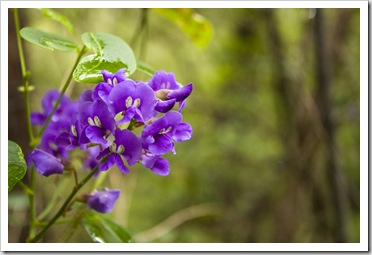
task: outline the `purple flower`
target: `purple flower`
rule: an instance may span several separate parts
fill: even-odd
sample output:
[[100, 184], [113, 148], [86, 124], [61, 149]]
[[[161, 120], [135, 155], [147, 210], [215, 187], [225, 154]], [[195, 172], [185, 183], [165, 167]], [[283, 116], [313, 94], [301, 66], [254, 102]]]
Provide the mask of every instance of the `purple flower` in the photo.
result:
[[156, 111], [164, 113], [167, 112], [173, 108], [176, 102], [179, 102], [179, 110], [180, 112], [185, 105], [185, 100], [191, 93], [193, 89], [193, 84], [191, 83], [185, 86], [181, 87], [177, 84], [175, 77], [173, 73], [168, 73], [164, 71], [159, 71], [154, 74], [151, 80], [149, 80], [148, 84], [155, 92], [157, 98], [157, 103], [155, 107]]
[[125, 73], [126, 69], [123, 68], [114, 74], [112, 74], [106, 70], [102, 71], [103, 79], [104, 77], [104, 82], [102, 82], [98, 83], [94, 89], [92, 96], [93, 101], [94, 100], [99, 99], [103, 100], [107, 105], [108, 103], [108, 97], [113, 87], [117, 85], [117, 84], [126, 80], [127, 80]]
[[[31, 113], [31, 123], [34, 125], [43, 125], [48, 116], [52, 111], [54, 105], [58, 98], [61, 93], [57, 90], [51, 90], [44, 94], [41, 104], [42, 112], [35, 112]], [[70, 117], [72, 113], [76, 111], [76, 107], [77, 107], [76, 103], [72, 102], [64, 95], [62, 98], [60, 103], [51, 120], [55, 122], [63, 121], [67, 120], [66, 116]]]
[[106, 189], [103, 191], [96, 191], [89, 195], [88, 199], [87, 200], [87, 206], [92, 209], [98, 212], [103, 213], [108, 213], [112, 211], [116, 201], [118, 198], [120, 194], [120, 190], [112, 190]]
[[34, 149], [31, 153], [28, 160], [29, 166], [33, 163], [37, 172], [42, 175], [47, 176], [54, 174], [62, 174], [63, 172], [64, 167], [59, 159], [58, 159], [52, 155], [44, 151], [38, 149]]
[[114, 123], [115, 125], [114, 117], [112, 113], [104, 102], [100, 100], [97, 100], [92, 102], [88, 101], [83, 102], [79, 105], [78, 114], [78, 120], [82, 126], [82, 130], [79, 139], [79, 143], [82, 144], [90, 142], [94, 143], [103, 144], [107, 144], [107, 138], [114, 130]]
[[145, 167], [149, 169], [156, 174], [163, 176], [167, 176], [169, 174], [170, 170], [169, 164], [167, 160], [158, 156], [156, 156], [148, 152], [145, 152], [141, 157], [141, 162]]
[[114, 114], [123, 113], [123, 119], [119, 120], [117, 124], [122, 124], [128, 122], [133, 118], [141, 122], [145, 122], [154, 116], [154, 109], [156, 102], [155, 94], [152, 89], [148, 87], [145, 83], [141, 82], [137, 83], [131, 80], [127, 80], [118, 84], [112, 89], [108, 98], [109, 104], [114, 113]]
[[79, 121], [77, 120], [76, 120], [72, 123], [74, 124], [71, 124], [69, 132], [63, 132], [56, 138], [55, 142], [57, 145], [62, 147], [66, 149], [66, 150], [70, 150], [80, 146], [79, 139], [79, 137], [81, 133], [81, 126]]
[[[99, 160], [98, 162], [97, 157], [100, 153], [100, 146], [94, 146], [86, 148], [87, 154], [85, 161], [84, 159], [83, 168], [85, 170], [92, 170], [99, 164]], [[99, 175], [98, 174], [98, 172], [97, 172], [95, 176]]]
[[174, 111], [170, 111], [163, 116], [144, 128], [141, 135], [143, 148], [148, 151], [155, 155], [163, 155], [171, 151], [175, 154], [173, 139], [177, 142], [181, 142], [190, 139], [192, 134], [192, 130], [191, 126], [187, 123], [181, 123], [182, 117], [181, 113]]
[[99, 167], [99, 171], [105, 171], [116, 163], [117, 166], [121, 172], [125, 173], [129, 173], [129, 169], [125, 165], [125, 160], [129, 166], [133, 165], [140, 159], [142, 148], [140, 139], [134, 134], [130, 131], [125, 129], [124, 130], [116, 129], [115, 132], [115, 141], [96, 158], [99, 159], [106, 155], [110, 154], [105, 162], [101, 163]]
[[114, 85], [114, 86], [121, 82], [126, 80], [127, 79], [125, 75], [126, 70], [127, 69], [123, 68], [119, 70], [114, 74], [111, 74], [111, 73], [105, 70], [104, 70], [101, 72], [103, 76], [104, 80], [106, 83]]

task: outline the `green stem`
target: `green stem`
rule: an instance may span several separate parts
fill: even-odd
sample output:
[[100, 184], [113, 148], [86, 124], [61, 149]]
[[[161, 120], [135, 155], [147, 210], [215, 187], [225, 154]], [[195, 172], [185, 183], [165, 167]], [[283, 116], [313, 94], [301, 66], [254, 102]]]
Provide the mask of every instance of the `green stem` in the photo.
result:
[[72, 79], [73, 73], [80, 60], [85, 53], [86, 49], [85, 45], [84, 45], [79, 53], [79, 54], [69, 75], [65, 83], [57, 100], [53, 108], [51, 113], [48, 116], [43, 126], [38, 135], [40, 137], [41, 137], [46, 128], [55, 112], [57, 109]]
[[22, 188], [26, 195], [27, 193], [28, 197], [29, 195], [33, 195], [33, 191], [25, 184], [21, 181], [18, 181], [19, 186]]
[[29, 136], [31, 143], [35, 140], [34, 139], [31, 122], [30, 119], [30, 112], [29, 95], [28, 97], [29, 91], [29, 87], [28, 89], [29, 82], [29, 78], [30, 76], [26, 68], [25, 60], [23, 50], [22, 43], [19, 31], [20, 31], [20, 27], [18, 13], [18, 9], [14, 8], [14, 19], [16, 32], [17, 42], [20, 60], [21, 70], [22, 74], [22, 78], [24, 89], [23, 94], [24, 92], [24, 99], [26, 111], [27, 120], [27, 124]]
[[62, 191], [66, 186], [67, 183], [71, 181], [69, 177], [71, 176], [67, 176], [63, 175], [62, 177], [63, 177], [62, 181], [59, 183], [52, 196], [48, 204], [44, 210], [40, 213], [38, 217], [37, 216], [38, 221], [42, 221], [51, 211], [51, 210], [55, 208], [56, 204], [60, 194], [63, 193]]
[[[26, 68], [25, 60], [23, 50], [22, 43], [19, 31], [20, 31], [20, 27], [19, 20], [18, 11], [15, 7], [14, 12], [14, 18], [16, 33], [18, 49], [20, 58], [20, 62], [22, 75], [23, 86], [24, 100], [26, 111], [27, 125], [30, 142], [30, 144], [34, 144], [34, 138], [30, 117], [29, 89], [28, 87], [29, 83], [29, 78], [30, 76]], [[35, 198], [35, 170], [33, 167], [31, 170], [30, 184], [30, 188], [31, 192], [28, 193], [29, 200], [30, 206], [30, 226], [29, 237], [36, 233], [36, 228], [35, 223], [36, 219]]]
[[[100, 164], [99, 164], [75, 187], [74, 188], [64, 203], [55, 215], [35, 237], [31, 238], [28, 242], [36, 242], [40, 240], [48, 229], [53, 225], [60, 216], [64, 213], [66, 209], [70, 204], [70, 203], [77, 193], [86, 183], [98, 170], [98, 168]], [[102, 159], [100, 163], [104, 162], [107, 159], [108, 155]]]

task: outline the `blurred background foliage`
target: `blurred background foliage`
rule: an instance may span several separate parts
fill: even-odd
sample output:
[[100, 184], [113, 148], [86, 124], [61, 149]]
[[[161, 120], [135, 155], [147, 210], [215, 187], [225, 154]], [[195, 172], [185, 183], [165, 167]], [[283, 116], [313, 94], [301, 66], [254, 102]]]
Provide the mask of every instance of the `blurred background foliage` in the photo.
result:
[[[65, 36], [81, 44], [80, 35], [86, 31], [111, 33], [120, 37], [130, 44], [139, 59], [157, 69], [175, 73], [177, 80], [182, 84], [193, 82], [194, 90], [183, 113], [184, 120], [193, 125], [193, 139], [176, 146], [177, 155], [168, 155], [172, 171], [168, 177], [157, 176], [140, 165], [132, 166], [130, 175], [124, 175], [116, 169], [110, 170], [105, 183], [107, 187], [122, 189], [122, 195], [110, 217], [126, 227], [136, 242], [359, 242], [359, 117], [359, 53], [359, 9], [192, 9], [193, 14], [206, 20], [203, 27], [188, 31], [169, 17], [161, 16], [161, 10], [131, 9], [54, 9], [70, 20], [75, 29], [73, 34], [59, 23], [46, 18], [37, 9], [20, 9], [21, 27], [28, 26]], [[47, 90], [61, 87], [76, 57], [76, 53], [52, 52], [24, 42], [27, 67], [31, 72], [31, 83], [36, 89], [31, 93], [32, 111], [40, 110], [40, 100]], [[14, 32], [13, 15], [9, 13], [9, 139], [15, 141], [27, 152], [28, 144], [22, 96], [15, 88], [22, 83]], [[9, 196], [9, 243], [24, 240], [27, 231], [27, 199], [17, 187]], [[39, 177], [37, 185], [37, 212], [42, 211], [51, 197], [60, 177]], [[58, 225], [49, 230], [43, 241], [52, 243], [63, 235], [65, 227]], [[95, 86], [75, 83], [69, 86], [68, 94], [76, 100], [82, 90]], [[90, 242], [89, 236], [79, 227], [68, 242]], [[147, 80], [151, 77], [137, 71], [131, 78]], [[194, 43], [192, 38], [204, 33], [211, 37]], [[70, 191], [70, 187], [65, 187], [61, 197]], [[80, 168], [81, 162], [74, 161], [75, 168]]]

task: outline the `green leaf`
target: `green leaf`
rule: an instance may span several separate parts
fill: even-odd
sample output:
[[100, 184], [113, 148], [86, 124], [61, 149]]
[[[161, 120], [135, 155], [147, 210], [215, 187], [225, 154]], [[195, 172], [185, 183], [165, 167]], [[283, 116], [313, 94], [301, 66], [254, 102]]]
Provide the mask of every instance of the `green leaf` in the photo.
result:
[[90, 55], [82, 59], [75, 70], [73, 76], [76, 81], [84, 83], [97, 83], [103, 81], [101, 71], [106, 70], [112, 73], [116, 72], [122, 68], [126, 68], [126, 75], [129, 76], [136, 70], [137, 66], [136, 60], [133, 52], [126, 42], [125, 42], [120, 38], [111, 34], [94, 32], [87, 32], [82, 35], [81, 39], [87, 47], [95, 52], [95, 55]]
[[75, 50], [78, 46], [73, 42], [59, 35], [49, 33], [33, 28], [29, 27], [25, 27], [20, 30], [20, 34], [23, 39], [43, 48], [45, 48], [51, 50], [68, 51]]
[[39, 10], [42, 12], [44, 16], [58, 22], [67, 28], [70, 33], [73, 34], [74, 34], [74, 28], [72, 24], [67, 17], [48, 8], [40, 8]]
[[95, 212], [91, 210], [86, 213], [84, 218], [81, 223], [83, 227], [94, 242], [103, 243], [127, 243], [131, 242], [131, 237], [125, 229], [120, 225], [110, 219], [106, 216]]
[[199, 14], [195, 13], [192, 9], [188, 8], [154, 8], [153, 11], [179, 26], [189, 37], [195, 44], [202, 48], [206, 47], [210, 41], [212, 37], [213, 33], [213, 26], [206, 18]]
[[11, 141], [8, 141], [8, 193], [12, 190], [16, 183], [22, 179], [26, 173], [27, 169], [27, 166], [21, 148], [15, 143]]

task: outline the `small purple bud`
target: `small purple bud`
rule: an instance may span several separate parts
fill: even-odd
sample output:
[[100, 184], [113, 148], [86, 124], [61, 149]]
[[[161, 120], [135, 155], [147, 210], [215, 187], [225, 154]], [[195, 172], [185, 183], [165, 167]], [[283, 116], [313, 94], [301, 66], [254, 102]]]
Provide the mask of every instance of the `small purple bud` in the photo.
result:
[[116, 201], [118, 198], [120, 194], [120, 190], [112, 190], [106, 189], [103, 191], [96, 191], [92, 193], [89, 197], [87, 201], [87, 206], [92, 209], [98, 212], [103, 213], [108, 213], [112, 211]]
[[63, 172], [64, 167], [60, 160], [48, 153], [38, 149], [35, 149], [30, 155], [30, 159], [31, 159], [34, 165], [37, 172], [42, 175], [47, 176], [54, 174], [62, 174]]

